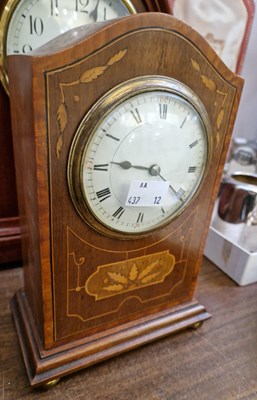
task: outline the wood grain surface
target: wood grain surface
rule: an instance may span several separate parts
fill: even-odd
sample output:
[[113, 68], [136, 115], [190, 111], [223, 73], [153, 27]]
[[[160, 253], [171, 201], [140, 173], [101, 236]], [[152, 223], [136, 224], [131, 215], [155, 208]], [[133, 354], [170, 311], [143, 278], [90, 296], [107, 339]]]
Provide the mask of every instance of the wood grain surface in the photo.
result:
[[212, 318], [204, 323], [202, 327], [195, 331], [187, 330], [112, 359], [62, 379], [59, 384], [48, 391], [30, 388], [10, 311], [10, 300], [13, 295], [23, 284], [22, 268], [0, 271], [0, 338], [1, 342], [0, 355], [0, 400], [56, 399], [69, 400], [196, 400], [257, 400], [257, 283], [244, 287], [239, 287], [209, 261], [204, 259], [200, 272], [196, 293], [199, 300], [205, 304]]

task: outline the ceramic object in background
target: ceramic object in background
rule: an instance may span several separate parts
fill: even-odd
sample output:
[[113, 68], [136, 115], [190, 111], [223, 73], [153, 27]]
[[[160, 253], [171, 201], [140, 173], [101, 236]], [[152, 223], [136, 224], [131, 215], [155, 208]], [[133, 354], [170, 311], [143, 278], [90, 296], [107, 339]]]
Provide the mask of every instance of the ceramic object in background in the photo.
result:
[[243, 63], [249, 37], [251, 30], [254, 13], [255, 5], [253, 0], [198, 0], [169, 0], [172, 8], [174, 16], [190, 25], [200, 33], [212, 46], [217, 53], [229, 68], [235, 72], [240, 73]]

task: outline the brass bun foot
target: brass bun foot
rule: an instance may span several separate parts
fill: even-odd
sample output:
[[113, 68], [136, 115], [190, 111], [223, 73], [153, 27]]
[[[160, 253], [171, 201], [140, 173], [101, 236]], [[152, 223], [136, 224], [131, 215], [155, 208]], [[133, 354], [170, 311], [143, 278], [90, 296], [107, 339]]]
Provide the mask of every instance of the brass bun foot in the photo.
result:
[[58, 383], [60, 380], [60, 378], [56, 378], [56, 379], [51, 380], [45, 383], [42, 387], [47, 390], [53, 387], [58, 384]]
[[199, 321], [197, 322], [190, 327], [195, 330], [199, 328], [203, 325], [203, 321]]

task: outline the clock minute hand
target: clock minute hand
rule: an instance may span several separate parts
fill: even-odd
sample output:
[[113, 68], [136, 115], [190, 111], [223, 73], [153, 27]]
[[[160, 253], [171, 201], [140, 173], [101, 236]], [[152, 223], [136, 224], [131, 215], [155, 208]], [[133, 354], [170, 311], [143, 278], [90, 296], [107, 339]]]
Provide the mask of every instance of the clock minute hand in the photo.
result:
[[[169, 187], [179, 199], [183, 204], [184, 202], [184, 200], [180, 197], [178, 197], [178, 192], [177, 192], [171, 184], [169, 184]], [[158, 176], [164, 181], [168, 181], [159, 173]]]

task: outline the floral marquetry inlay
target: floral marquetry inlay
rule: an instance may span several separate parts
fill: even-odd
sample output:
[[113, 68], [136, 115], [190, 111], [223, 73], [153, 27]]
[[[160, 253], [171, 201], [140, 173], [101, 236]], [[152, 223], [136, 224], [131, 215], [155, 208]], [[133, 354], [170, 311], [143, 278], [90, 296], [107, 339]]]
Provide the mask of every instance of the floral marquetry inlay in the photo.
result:
[[98, 300], [126, 292], [163, 282], [166, 276], [168, 276], [173, 270], [175, 263], [175, 257], [167, 251], [158, 253], [115, 263], [99, 266], [96, 271], [86, 280], [85, 289], [88, 294], [94, 296], [96, 300]]
[[[68, 121], [68, 110], [65, 97], [64, 88], [70, 87], [82, 84], [88, 84], [95, 80], [104, 74], [106, 70], [116, 63], [120, 61], [125, 55], [128, 49], [124, 49], [113, 55], [110, 59], [109, 59], [105, 65], [96, 66], [87, 70], [85, 70], [77, 80], [68, 83], [64, 83], [60, 82], [59, 85], [61, 101], [57, 113], [57, 118], [60, 131], [60, 136], [59, 134], [58, 140], [56, 144], [56, 152], [57, 158], [59, 158], [63, 143], [63, 134], [67, 125]], [[79, 102], [80, 100], [79, 96], [75, 94], [74, 99], [75, 102]]]
[[221, 96], [222, 96], [222, 100], [221, 107], [218, 113], [216, 121], [216, 126], [217, 130], [216, 135], [216, 148], [219, 144], [220, 140], [220, 129], [223, 121], [224, 115], [225, 114], [224, 107], [227, 97], [228, 94], [224, 92], [219, 90], [216, 83], [212, 78], [208, 77], [202, 73], [201, 69], [200, 64], [196, 62], [197, 61], [192, 58], [191, 57], [191, 62], [192, 66], [197, 73], [199, 73], [202, 83], [208, 90]]

